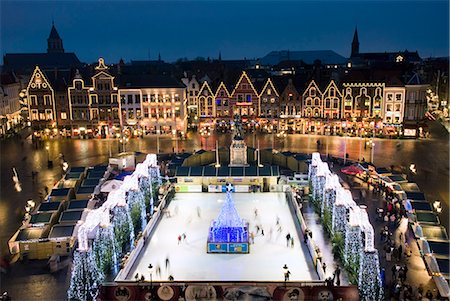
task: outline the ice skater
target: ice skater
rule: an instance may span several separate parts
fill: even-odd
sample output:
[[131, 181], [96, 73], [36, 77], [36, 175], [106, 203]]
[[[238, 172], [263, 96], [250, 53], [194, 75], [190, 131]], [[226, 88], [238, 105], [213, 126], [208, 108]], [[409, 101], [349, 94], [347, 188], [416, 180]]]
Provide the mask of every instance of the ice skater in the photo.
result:
[[181, 234], [180, 236], [179, 234], [177, 240], [178, 238], [178, 245], [180, 245], [182, 238]]
[[168, 255], [165, 260], [165, 266], [166, 272], [170, 266], [170, 263]]
[[197, 206], [196, 211], [197, 209], [197, 214], [198, 218], [201, 218], [201, 210], [199, 206]]
[[277, 215], [276, 220], [276, 226], [280, 226], [280, 219]]
[[287, 247], [289, 247], [289, 245], [291, 237], [290, 233], [289, 233], [286, 235]]
[[285, 280], [285, 281], [289, 281], [289, 277], [291, 273], [288, 269], [284, 274]]
[[157, 264], [155, 270], [155, 272], [156, 276], [161, 277], [161, 269], [159, 264]]
[[186, 235], [185, 231], [182, 235], [182, 242], [184, 243], [186, 240]]
[[254, 217], [256, 220], [258, 216], [258, 212], [257, 208], [254, 208]]
[[294, 248], [294, 239], [295, 238], [291, 237], [291, 248]]

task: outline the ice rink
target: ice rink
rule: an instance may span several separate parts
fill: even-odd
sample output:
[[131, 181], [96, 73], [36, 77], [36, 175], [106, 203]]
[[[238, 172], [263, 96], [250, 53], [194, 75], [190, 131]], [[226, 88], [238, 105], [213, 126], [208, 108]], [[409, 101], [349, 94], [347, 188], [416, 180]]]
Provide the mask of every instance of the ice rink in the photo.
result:
[[[149, 242], [147, 242], [126, 278], [133, 281], [135, 273], [143, 274], [146, 279], [150, 279], [149, 264], [153, 265], [152, 277], [154, 281], [167, 280], [170, 274], [177, 281], [284, 281], [284, 274], [283, 267], [286, 263], [290, 272], [290, 281], [297, 281], [318, 280], [311, 258], [303, 241], [299, 239], [284, 193], [233, 193], [232, 196], [239, 215], [250, 223], [249, 232], [255, 232], [255, 243], [250, 244], [250, 254], [210, 254], [206, 253], [207, 236], [211, 221], [217, 218], [226, 195], [225, 193], [177, 193], [168, 208], [172, 216], [162, 218]], [[287, 246], [286, 236], [289, 232], [294, 238], [294, 246]], [[264, 229], [264, 237], [260, 232], [256, 236], [256, 224]], [[178, 244], [178, 236], [186, 233], [186, 240]], [[279, 217], [281, 232], [276, 225], [277, 217]], [[166, 270], [166, 258], [170, 260]], [[255, 219], [255, 207], [258, 213]]]

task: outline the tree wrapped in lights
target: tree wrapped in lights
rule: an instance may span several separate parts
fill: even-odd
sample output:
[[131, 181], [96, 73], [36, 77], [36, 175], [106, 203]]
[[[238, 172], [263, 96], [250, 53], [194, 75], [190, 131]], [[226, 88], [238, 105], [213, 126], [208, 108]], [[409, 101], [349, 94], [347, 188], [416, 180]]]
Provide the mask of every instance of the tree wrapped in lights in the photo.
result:
[[95, 255], [96, 262], [99, 269], [105, 274], [111, 271], [113, 268], [117, 267], [117, 260], [120, 255], [118, 249], [114, 231], [113, 226], [110, 224], [106, 226], [100, 226], [96, 234], [93, 244], [92, 248]]
[[145, 200], [144, 193], [140, 190], [131, 190], [127, 192], [128, 207], [130, 208], [131, 220], [132, 218], [133, 226], [135, 236], [146, 227], [146, 221]]
[[363, 248], [362, 243], [362, 235], [360, 226], [352, 226], [348, 224], [345, 236], [344, 255], [344, 259], [357, 273], [359, 268], [359, 262], [361, 257], [361, 253]]
[[73, 267], [68, 295], [68, 299], [72, 301], [83, 301], [92, 300], [96, 298], [98, 294], [98, 290], [100, 285], [104, 279], [104, 275], [98, 268], [93, 255], [92, 250], [82, 251], [74, 251]]
[[128, 250], [129, 246], [133, 246], [134, 238], [133, 224], [131, 219], [130, 212], [128, 208], [128, 203], [123, 206], [118, 206], [114, 207], [113, 212], [113, 222], [114, 232], [119, 250], [118, 251], [122, 254]]
[[383, 289], [380, 276], [379, 260], [378, 251], [376, 250], [369, 251], [364, 251], [363, 255], [360, 261], [359, 274], [359, 278], [358, 280], [361, 299], [363, 301], [377, 301], [383, 299]]

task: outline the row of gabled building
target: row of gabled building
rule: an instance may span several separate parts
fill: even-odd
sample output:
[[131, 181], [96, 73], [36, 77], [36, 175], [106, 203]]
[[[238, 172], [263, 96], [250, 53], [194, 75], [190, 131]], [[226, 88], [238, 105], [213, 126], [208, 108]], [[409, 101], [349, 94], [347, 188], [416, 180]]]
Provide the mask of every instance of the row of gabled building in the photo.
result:
[[[114, 65], [107, 65], [101, 57], [97, 63], [88, 65], [80, 62], [74, 53], [66, 53], [56, 29], [53, 25], [48, 41], [47, 53], [33, 54], [5, 54], [2, 78], [16, 78], [6, 85], [2, 84], [2, 91], [13, 91], [7, 96], [16, 95], [16, 102], [24, 105], [14, 115], [18, 120], [22, 116], [37, 130], [75, 135], [121, 136], [124, 129], [128, 134], [184, 132], [190, 128], [206, 127], [227, 128], [236, 113], [240, 115], [247, 126], [271, 131], [275, 129], [295, 132], [331, 134], [346, 131], [367, 131], [374, 128], [390, 133], [401, 133], [403, 129], [412, 128], [404, 134], [416, 135], [426, 109], [426, 92], [428, 85], [423, 82], [422, 77], [411, 65], [417, 65], [417, 58], [409, 60], [404, 53], [397, 54], [395, 61], [384, 67], [379, 64], [376, 68], [355, 68], [350, 65], [360, 63], [365, 56], [359, 53], [359, 44], [354, 41], [348, 67], [344, 58], [325, 52], [288, 52], [272, 53], [260, 60], [222, 61], [220, 55], [218, 60], [196, 61], [184, 61], [173, 64], [164, 63], [160, 58], [156, 61], [136, 61], [126, 64], [122, 61]], [[264, 66], [274, 60], [279, 64], [274, 67]], [[323, 56], [323, 62], [313, 58]], [[1, 104], [7, 100], [4, 93]]]

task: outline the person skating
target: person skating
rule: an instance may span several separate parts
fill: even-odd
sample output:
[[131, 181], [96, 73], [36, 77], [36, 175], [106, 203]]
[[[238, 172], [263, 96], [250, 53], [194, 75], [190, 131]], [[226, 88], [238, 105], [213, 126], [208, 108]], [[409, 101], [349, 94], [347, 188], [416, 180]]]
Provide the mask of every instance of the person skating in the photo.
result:
[[340, 269], [338, 265], [335, 271], [335, 276], [334, 274], [336, 281], [336, 285], [339, 286], [340, 286], [340, 274], [341, 270]]
[[286, 235], [287, 247], [289, 247], [289, 245], [291, 237], [290, 233], [289, 233]]

